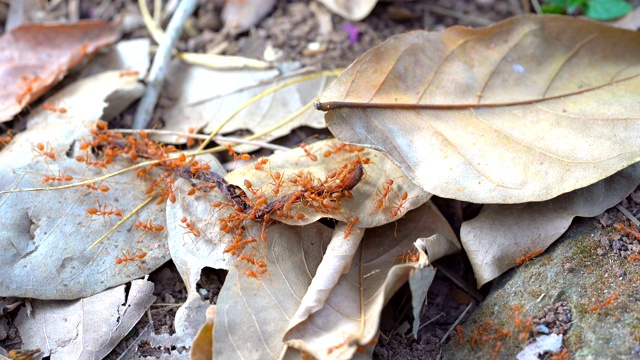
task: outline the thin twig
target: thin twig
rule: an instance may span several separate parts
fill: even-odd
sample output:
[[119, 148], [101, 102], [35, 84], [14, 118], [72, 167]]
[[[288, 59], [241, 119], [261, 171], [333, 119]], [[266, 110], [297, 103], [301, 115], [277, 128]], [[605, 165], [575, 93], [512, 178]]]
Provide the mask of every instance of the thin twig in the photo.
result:
[[[258, 141], [254, 141], [235, 137], [221, 136], [216, 136], [212, 139], [217, 142], [225, 144], [242, 144], [258, 146], [262, 148], [273, 150], [282, 150], [287, 151], [292, 149], [284, 146]], [[144, 130], [145, 132], [150, 134], [165, 135], [172, 135], [180, 137], [199, 139], [205, 140], [209, 135], [188, 133], [177, 131], [154, 129]], [[114, 129], [110, 131], [127, 134], [132, 133], [138, 134], [142, 130], [123, 129]]]
[[463, 312], [451, 326], [440, 341], [440, 344], [443, 344], [446, 339], [450, 333], [461, 321], [464, 316], [468, 311], [472, 305], [473, 303], [471, 302]]
[[640, 221], [630, 212], [625, 208], [620, 205], [617, 205], [616, 208], [621, 212], [632, 222], [637, 226], [640, 226]]
[[438, 264], [433, 264], [437, 269], [439, 271], [449, 278], [453, 282], [465, 291], [475, 299], [479, 302], [481, 302], [484, 300], [484, 296], [462, 279], [443, 266]]
[[194, 11], [197, 4], [197, 0], [181, 0], [166, 29], [166, 38], [159, 44], [159, 48], [154, 57], [153, 63], [149, 73], [147, 84], [147, 89], [139, 104], [138, 108], [134, 117], [133, 128], [138, 129], [146, 128], [150, 120], [154, 110], [167, 74], [167, 66], [172, 54], [172, 50], [176, 42], [181, 35], [183, 26], [190, 14]]
[[538, 0], [532, 0], [531, 2], [534, 10], [537, 14], [542, 14], [542, 10], [540, 4]]
[[[445, 314], [446, 313], [442, 312], [436, 316], [420, 326], [418, 329], [419, 330], [426, 326]], [[406, 335], [408, 336], [412, 335], [410, 334]]]

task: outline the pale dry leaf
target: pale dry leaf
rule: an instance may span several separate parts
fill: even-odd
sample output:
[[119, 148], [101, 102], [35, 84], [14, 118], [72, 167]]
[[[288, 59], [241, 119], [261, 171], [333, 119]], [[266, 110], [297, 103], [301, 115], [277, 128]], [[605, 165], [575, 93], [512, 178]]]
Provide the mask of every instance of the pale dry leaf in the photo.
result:
[[[219, 233], [218, 229], [209, 224], [212, 216], [218, 210], [211, 205], [216, 199], [224, 200], [216, 189], [209, 192], [198, 191], [192, 196], [186, 196], [187, 191], [198, 185], [184, 179], [177, 179], [175, 186], [177, 197], [176, 203], [169, 202], [166, 208], [168, 241], [172, 259], [183, 280], [188, 291], [195, 291], [202, 269], [206, 267], [217, 269], [229, 269], [235, 260], [233, 256], [224, 252], [225, 244], [221, 244], [214, 234]], [[223, 167], [212, 155], [198, 157], [198, 161], [206, 162], [211, 166], [211, 170], [221, 175], [226, 173]], [[182, 222], [182, 218], [186, 218], [186, 222]]]
[[274, 8], [276, 1], [274, 0], [244, 0], [242, 1], [225, 1], [222, 13], [222, 19], [224, 23], [224, 27], [223, 32], [228, 32], [234, 35], [248, 30], [254, 26], [268, 14]]
[[[244, 180], [250, 180], [254, 189], [260, 189], [260, 193], [270, 202], [284, 195], [299, 191], [306, 187], [292, 183], [291, 179], [296, 179], [301, 171], [305, 178], [309, 174], [327, 183], [327, 177], [331, 172], [350, 162], [368, 158], [369, 164], [363, 164], [364, 176], [351, 192], [354, 199], [340, 199], [337, 211], [320, 211], [310, 206], [294, 205], [291, 214], [299, 213], [306, 216], [302, 219], [290, 219], [275, 217], [278, 221], [294, 225], [302, 225], [316, 221], [322, 217], [329, 217], [348, 223], [358, 216], [359, 220], [356, 226], [362, 228], [368, 228], [382, 225], [400, 218], [408, 211], [425, 203], [432, 196], [412, 182], [391, 162], [378, 151], [353, 147], [346, 147], [339, 151], [344, 144], [334, 139], [329, 139], [285, 152], [277, 152], [266, 159], [270, 160], [263, 170], [256, 170], [254, 166], [247, 166], [231, 172], [226, 176], [226, 180], [244, 188]], [[278, 188], [272, 176], [277, 172], [281, 174], [282, 183], [277, 196], [274, 192]], [[317, 158], [314, 162], [304, 150]], [[387, 182], [391, 183], [385, 196], [385, 190]], [[325, 156], [327, 151], [332, 151], [331, 156]], [[252, 193], [246, 188], [247, 195]]]
[[[120, 218], [115, 216], [91, 216], [86, 210], [93, 207], [108, 211], [120, 210], [123, 215], [145, 200], [144, 184], [131, 173], [121, 177], [107, 180], [94, 186], [109, 186], [110, 192], [95, 192], [84, 186], [60, 191], [46, 191], [6, 194], [0, 195], [0, 206], [7, 216], [0, 219], [4, 225], [0, 230], [0, 288], [4, 294], [45, 299], [73, 299], [90, 295], [148, 273], [168, 260], [169, 254], [162, 235], [154, 233], [147, 233], [135, 228], [131, 231], [136, 220], [152, 220], [155, 224], [164, 225], [165, 219], [164, 209], [148, 207], [119, 229], [97, 248], [87, 251], [89, 246], [109, 229]], [[15, 136], [12, 142], [0, 152], [0, 186], [1, 190], [59, 185], [60, 180], [44, 184], [45, 177], [73, 176], [73, 181], [85, 180], [104, 175], [108, 170], [89, 168], [73, 159], [78, 153], [78, 144], [83, 137], [90, 138], [90, 130], [96, 123], [87, 119], [98, 119], [107, 104], [104, 99], [111, 94], [120, 91], [129, 95], [120, 99], [118, 106], [132, 101], [141, 94], [140, 87], [135, 78], [121, 78], [118, 72], [109, 72], [82, 80], [66, 88], [54, 97], [60, 101], [55, 106], [68, 108], [65, 113], [55, 112], [41, 108], [35, 109], [28, 121], [27, 130]], [[116, 264], [116, 259], [126, 254], [130, 257], [144, 252], [148, 255], [139, 261]], [[55, 156], [55, 160], [42, 156], [38, 153], [50, 153]], [[37, 150], [37, 144], [42, 144], [43, 151]]]
[[110, 51], [97, 54], [91, 61], [82, 71], [82, 76], [86, 77], [107, 71], [116, 70], [130, 72], [137, 72], [137, 79], [145, 79], [150, 64], [151, 42], [149, 38], [136, 38], [138, 39], [124, 40], [116, 43]]
[[[417, 334], [420, 324], [421, 314], [425, 306], [428, 291], [437, 271], [431, 266], [429, 258], [427, 254], [428, 250], [428, 242], [433, 244], [437, 243], [440, 248], [448, 247], [450, 249], [443, 249], [442, 253], [446, 254], [448, 252], [459, 250], [460, 246], [456, 238], [443, 237], [439, 235], [433, 235], [426, 240], [425, 238], [418, 239], [414, 244], [419, 255], [419, 258], [415, 265], [415, 269], [410, 273], [408, 281], [412, 297], [412, 312], [414, 318], [412, 328], [412, 333], [415, 339], [417, 339]], [[442, 256], [434, 256], [434, 259], [440, 258]], [[441, 243], [449, 244], [448, 246]]]
[[369, 15], [377, 3], [377, 0], [316, 0], [324, 5], [334, 13], [350, 21], [361, 21]]
[[293, 316], [313, 277], [331, 237], [331, 230], [318, 223], [314, 223], [303, 227], [298, 226], [294, 227], [281, 224], [274, 225], [267, 230], [268, 239], [278, 240], [269, 240], [265, 258], [269, 271], [258, 280], [246, 276], [247, 267], [241, 264], [230, 269], [218, 298], [217, 309], [214, 331], [214, 358], [277, 358], [284, 348], [282, 337], [287, 327], [289, 319]]
[[611, 25], [618, 28], [634, 31], [638, 30], [640, 27], [640, 8], [635, 8], [635, 9], [623, 17], [615, 21], [608, 23]]
[[[308, 159], [303, 149], [299, 148], [285, 152], [279, 152], [265, 159], [268, 161], [260, 171], [253, 164], [238, 169], [225, 176], [226, 181], [241, 188], [247, 195], [250, 201], [256, 202], [257, 197], [252, 190], [272, 203], [304, 190], [305, 186], [293, 184], [291, 180], [301, 171], [323, 179], [332, 171], [358, 158], [370, 158], [369, 164], [364, 166], [365, 175], [351, 192], [353, 199], [339, 199], [331, 202], [336, 209], [330, 210], [299, 203], [293, 204], [291, 210], [281, 216], [275, 211], [270, 215], [273, 220], [293, 225], [305, 225], [314, 222], [323, 217], [330, 217], [343, 222], [352, 222], [355, 227], [366, 228], [378, 226], [399, 219], [408, 211], [425, 203], [431, 196], [409, 180], [399, 169], [378, 152], [371, 150], [358, 151], [352, 148], [324, 158], [323, 152], [337, 149], [342, 145], [333, 139], [310, 145], [305, 149], [318, 157], [315, 162]], [[167, 219], [172, 256], [189, 289], [198, 281], [200, 269], [205, 266], [226, 269], [235, 261], [232, 251], [224, 251], [231, 248], [238, 229], [226, 233], [220, 230], [224, 219], [238, 214], [218, 190], [214, 189], [208, 193], [198, 192], [193, 197], [179, 196], [180, 200], [168, 207]], [[245, 240], [251, 237], [260, 238], [261, 228], [254, 230], [245, 230], [242, 236]], [[179, 180], [176, 184], [180, 194], [184, 194], [191, 186], [188, 181]], [[380, 209], [375, 208], [377, 202], [383, 196], [385, 185], [389, 180], [393, 180]], [[183, 216], [195, 230], [201, 233], [197, 238], [182, 220]], [[247, 189], [245, 179], [252, 183], [252, 189]], [[219, 207], [212, 206], [217, 202], [224, 203]], [[304, 216], [296, 219], [295, 215]]]
[[407, 175], [426, 190], [442, 197], [481, 203], [517, 203], [547, 200], [566, 192], [592, 184], [640, 160], [640, 147], [637, 99], [640, 86], [640, 35], [586, 20], [556, 16], [523, 16], [507, 20], [483, 29], [455, 27], [436, 33], [417, 31], [395, 36], [367, 52], [349, 67], [325, 92], [318, 107], [329, 111], [326, 116], [328, 127], [339, 139], [380, 149], [394, 159]]
[[[117, 70], [96, 75], [73, 83], [51, 97], [47, 103], [59, 111], [46, 110], [44, 104], [33, 109], [27, 120], [27, 130], [17, 134], [10, 143], [0, 151], [0, 190], [5, 190], [7, 186], [15, 180], [11, 170], [31, 163], [35, 159], [32, 149], [40, 142], [60, 157], [64, 156], [78, 138], [89, 135], [89, 128], [95, 126], [94, 121], [102, 118], [106, 107], [123, 109], [142, 95], [145, 87], [138, 83], [136, 78], [128, 77], [121, 77]], [[113, 94], [119, 94], [114, 99]]]
[[527, 258], [546, 249], [568, 229], [574, 217], [593, 217], [614, 206], [631, 193], [640, 182], [640, 163], [636, 163], [607, 178], [587, 187], [564, 194], [548, 201], [506, 205], [485, 205], [482, 212], [475, 218], [462, 224], [461, 231], [461, 241], [470, 260], [479, 287], [511, 268], [527, 261], [536, 261]]
[[194, 339], [190, 352], [190, 360], [208, 360], [213, 359], [213, 331], [217, 308], [217, 305], [210, 305], [206, 311], [206, 318], [205, 322]]
[[75, 359], [102, 358], [108, 355], [129, 332], [155, 300], [153, 283], [143, 280], [134, 280], [128, 290], [124, 285], [106, 290], [90, 297], [73, 301], [44, 301], [36, 300], [32, 301], [34, 310], [31, 317], [27, 316], [25, 307], [21, 309], [16, 319], [16, 325], [22, 339], [22, 347], [27, 348], [40, 348], [45, 356], [49, 356], [53, 359]]
[[[189, 65], [176, 61], [171, 64], [168, 77], [170, 83], [168, 96], [177, 99], [175, 103], [164, 112], [165, 130], [187, 132], [190, 128], [197, 129], [204, 128], [204, 133], [209, 133], [215, 129], [247, 101], [266, 90], [275, 86], [285, 80], [275, 81], [278, 74], [278, 70], [250, 70], [228, 71], [213, 70], [202, 67]], [[279, 90], [254, 103], [234, 117], [220, 132], [224, 134], [240, 130], [248, 130], [255, 134], [269, 129], [300, 109], [320, 94], [331, 79], [319, 78], [302, 82]], [[258, 139], [267, 142], [287, 134], [293, 129], [302, 126], [321, 128], [325, 127], [322, 113], [309, 109], [299, 115], [296, 119]], [[187, 139], [174, 136], [162, 136], [158, 138], [165, 142], [185, 143]], [[255, 150], [259, 147], [252, 145], [243, 145], [235, 149], [246, 152]]]
[[353, 258], [359, 248], [365, 230], [357, 228], [352, 230], [348, 236], [346, 235], [347, 224], [340, 222], [335, 229], [330, 243], [325, 251], [322, 261], [316, 270], [316, 274], [313, 279], [300, 303], [299, 307], [295, 314], [289, 322], [289, 328], [290, 328], [304, 321], [312, 314], [319, 310], [324, 306], [325, 302], [340, 279], [345, 274], [349, 272]]
[[[428, 238], [436, 234], [441, 241], [453, 244], [457, 242], [455, 235], [445, 219], [430, 202], [408, 213], [395, 224], [391, 224], [367, 230], [362, 241], [361, 247], [355, 255], [349, 272], [343, 276], [331, 292], [323, 307], [309, 316], [302, 322], [290, 327], [284, 337], [285, 344], [306, 352], [319, 359], [347, 359], [352, 357], [359, 347], [369, 347], [377, 335], [380, 314], [384, 305], [420, 266], [426, 267], [426, 258], [421, 265], [403, 263], [403, 256], [408, 251], [416, 249], [412, 242], [419, 238]], [[342, 236], [337, 230], [333, 237]], [[449, 253], [455, 250], [454, 246]]]
[[116, 25], [109, 23], [101, 22], [80, 22], [72, 25], [64, 24], [29, 24], [18, 27], [0, 37], [0, 47], [7, 50], [0, 55], [0, 76], [6, 85], [0, 91], [0, 122], [9, 120], [24, 107], [39, 97], [64, 77], [69, 69], [93, 53], [101, 47], [108, 45], [117, 40], [119, 36]]
[[[170, 258], [163, 232], [149, 232], [133, 227], [137, 220], [144, 222], [151, 220], [155, 225], [165, 225], [164, 207], [148, 206], [122, 226], [96, 247], [89, 250], [90, 245], [104, 234], [121, 218], [115, 215], [90, 215], [86, 210], [91, 207], [107, 212], [119, 210], [123, 216], [146, 199], [144, 192], [146, 185], [131, 172], [95, 185], [106, 185], [111, 189], [107, 192], [95, 191], [83, 186], [64, 190], [15, 193], [0, 195], [0, 211], [7, 215], [0, 218], [0, 284], [0, 293], [5, 295], [43, 299], [75, 299], [92, 295], [104, 290], [150, 273]], [[62, 174], [71, 175], [74, 181], [86, 180], [106, 174], [106, 170], [89, 168], [73, 159], [64, 159], [46, 164], [40, 160], [26, 167], [14, 169], [19, 175], [15, 183], [10, 184], [11, 189], [42, 187], [44, 176], [58, 176], [58, 169]], [[136, 258], [118, 264], [118, 258]]]

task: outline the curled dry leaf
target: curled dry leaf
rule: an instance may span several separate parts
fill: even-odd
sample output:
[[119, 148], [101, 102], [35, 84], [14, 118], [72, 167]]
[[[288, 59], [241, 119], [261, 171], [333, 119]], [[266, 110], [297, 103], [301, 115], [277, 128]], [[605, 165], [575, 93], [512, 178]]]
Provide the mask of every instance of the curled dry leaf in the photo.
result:
[[0, 91], [0, 122], [9, 120], [27, 105], [39, 97], [64, 77], [68, 70], [101, 47], [108, 45], [116, 41], [119, 36], [116, 25], [105, 22], [81, 22], [71, 25], [60, 24], [54, 25], [30, 24], [21, 26], [0, 37], [0, 48], [6, 49], [0, 55], [0, 77], [4, 85]]
[[[349, 358], [356, 352], [374, 344], [377, 336], [380, 313], [384, 305], [390, 298], [416, 271], [427, 266], [424, 257], [419, 263], [412, 263], [406, 259], [407, 254], [416, 251], [413, 243], [416, 239], [436, 236], [440, 247], [448, 249], [440, 253], [450, 254], [459, 249], [456, 237], [447, 222], [430, 202], [408, 213], [399, 222], [367, 230], [362, 241], [361, 248], [354, 254], [352, 263], [348, 273], [344, 274], [332, 290], [323, 307], [312, 313], [302, 322], [291, 322], [283, 340], [289, 345], [309, 353], [317, 358], [340, 359]], [[343, 235], [337, 227], [333, 239], [340, 239]], [[308, 303], [301, 303], [300, 308], [306, 307]], [[315, 277], [327, 275], [316, 273]], [[342, 273], [340, 268], [332, 270]], [[438, 258], [428, 259], [432, 262]]]
[[[257, 189], [270, 202], [283, 195], [297, 192], [309, 187], [310, 179], [316, 178], [315, 184], [322, 180], [324, 184], [333, 183], [332, 172], [351, 162], [362, 162], [363, 177], [351, 191], [352, 199], [342, 197], [335, 200], [335, 210], [325, 208], [295, 204], [289, 214], [303, 214], [303, 219], [271, 216], [279, 221], [293, 225], [309, 224], [323, 217], [329, 217], [348, 223], [358, 216], [357, 227], [368, 228], [382, 225], [400, 218], [408, 211], [425, 203], [431, 196], [408, 179], [396, 166], [380, 153], [374, 150], [350, 146], [333, 139], [329, 139], [284, 152], [278, 152], [267, 158], [268, 162], [262, 170], [256, 170], [254, 166], [246, 166], [230, 173], [225, 178], [231, 183], [245, 187], [245, 180], [250, 180], [253, 189]], [[280, 175], [280, 182], [273, 179], [277, 171]], [[245, 188], [247, 194], [251, 195], [251, 191]]]
[[377, 0], [317, 0], [324, 5], [334, 13], [350, 21], [361, 21], [369, 15], [377, 3]]
[[525, 16], [510, 19], [483, 29], [454, 27], [438, 33], [417, 31], [399, 35], [370, 50], [350, 66], [322, 95], [319, 108], [327, 110], [326, 119], [329, 129], [341, 140], [381, 149], [401, 167], [406, 174], [426, 190], [440, 196], [479, 203], [516, 203], [547, 200], [572, 190], [592, 184], [640, 160], [640, 146], [637, 98], [640, 91], [640, 35], [586, 20], [557, 16]]
[[[330, 242], [345, 241], [346, 226], [342, 225], [333, 232], [318, 223], [302, 226], [274, 225], [267, 230], [266, 250], [248, 249], [242, 254], [264, 261], [268, 271], [257, 279], [247, 277], [247, 271], [252, 270], [251, 264], [241, 260], [231, 269], [219, 296], [216, 323], [214, 330], [214, 353], [217, 358], [239, 357], [254, 358], [276, 357], [284, 351], [283, 334], [288, 342], [318, 358], [338, 358], [345, 354], [353, 354], [358, 346], [368, 344], [377, 335], [379, 315], [383, 305], [407, 279], [416, 264], [402, 264], [405, 253], [414, 250], [413, 241], [417, 238], [430, 236], [436, 233], [442, 234], [443, 247], [449, 247], [449, 253], [457, 249], [455, 236], [446, 221], [431, 204], [425, 204], [394, 223], [367, 231], [360, 248], [353, 255], [349, 269], [345, 274], [342, 265], [334, 268], [326, 267], [324, 271], [335, 273], [320, 274], [323, 255]], [[313, 278], [333, 278], [333, 274], [340, 278], [334, 287], [306, 295]], [[327, 298], [323, 306], [315, 306], [320, 298]], [[326, 257], [328, 262], [335, 262], [331, 255]], [[443, 237], [450, 238], [453, 242], [445, 241]], [[361, 329], [362, 320], [366, 327]], [[295, 313], [305, 313], [302, 317]]]
[[618, 203], [634, 190], [640, 181], [640, 163], [636, 163], [607, 178], [587, 187], [564, 194], [548, 201], [507, 205], [485, 205], [482, 212], [474, 219], [463, 223], [461, 229], [461, 240], [471, 263], [479, 287], [513, 267], [524, 264], [539, 255], [566, 231], [575, 216], [590, 217], [595, 216]]

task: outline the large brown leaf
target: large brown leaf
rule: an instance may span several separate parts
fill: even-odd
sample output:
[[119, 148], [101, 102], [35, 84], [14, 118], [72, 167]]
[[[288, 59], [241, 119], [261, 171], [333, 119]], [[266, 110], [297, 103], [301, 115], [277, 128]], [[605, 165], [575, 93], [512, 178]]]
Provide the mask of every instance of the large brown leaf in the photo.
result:
[[82, 22], [70, 25], [64, 24], [30, 24], [21, 26], [0, 37], [0, 70], [0, 78], [4, 84], [0, 90], [0, 122], [8, 121], [24, 107], [36, 99], [63, 78], [69, 68], [74, 66], [101, 47], [108, 45], [116, 41], [119, 36], [117, 28], [113, 23], [101, 22]]
[[318, 107], [329, 111], [326, 116], [328, 127], [341, 140], [381, 149], [399, 164], [406, 174], [426, 190], [439, 196], [482, 203], [515, 203], [546, 200], [593, 183], [639, 160], [640, 148], [637, 98], [640, 92], [640, 35], [586, 20], [555, 16], [526, 16], [508, 20], [484, 29], [454, 27], [439, 33], [418, 31], [395, 36], [366, 53], [346, 70], [325, 92]]

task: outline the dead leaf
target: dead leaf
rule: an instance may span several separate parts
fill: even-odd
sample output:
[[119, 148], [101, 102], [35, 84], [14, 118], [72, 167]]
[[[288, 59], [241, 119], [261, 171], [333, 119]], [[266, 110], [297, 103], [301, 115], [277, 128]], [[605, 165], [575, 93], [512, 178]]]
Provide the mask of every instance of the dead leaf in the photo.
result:
[[215, 320], [217, 305], [210, 305], [207, 310], [205, 324], [200, 329], [193, 342], [190, 352], [190, 360], [208, 360], [213, 359], [213, 336], [214, 320]]
[[[341, 225], [331, 236], [331, 231], [318, 223], [294, 227], [281, 224], [274, 225], [267, 230], [268, 247], [263, 253], [251, 248], [243, 254], [263, 259], [269, 271], [257, 280], [245, 276], [249, 266], [241, 261], [231, 269], [219, 296], [215, 332], [214, 354], [218, 358], [254, 358], [277, 357], [285, 350], [281, 337], [290, 328], [285, 340], [319, 358], [328, 358], [328, 349], [346, 341], [345, 337], [355, 334], [355, 344], [338, 347], [330, 353], [333, 359], [344, 352], [353, 354], [358, 344], [365, 345], [377, 334], [379, 313], [387, 300], [406, 280], [415, 264], [397, 264], [404, 252], [412, 249], [414, 239], [440, 233], [438, 237], [446, 244], [444, 237], [455, 236], [444, 219], [431, 204], [426, 204], [403, 217], [395, 224], [368, 230], [362, 244], [350, 261], [346, 258], [351, 251], [337, 252], [342, 264], [351, 263], [349, 271], [343, 276], [343, 266], [319, 268], [325, 250], [332, 240], [338, 248], [344, 237], [345, 226]], [[333, 289], [317, 287], [320, 291], [308, 290], [313, 279], [331, 279], [335, 273], [340, 278]], [[366, 329], [360, 329], [361, 310], [366, 312]], [[327, 261], [335, 264], [335, 257], [326, 254]], [[357, 284], [363, 283], [364, 300]], [[361, 300], [365, 301], [366, 309], [360, 309]], [[316, 306], [325, 297], [324, 305]], [[366, 264], [362, 269], [359, 264]]]
[[628, 167], [609, 177], [585, 188], [579, 189], [547, 201], [508, 205], [485, 205], [482, 212], [475, 218], [462, 224], [461, 231], [461, 240], [472, 265], [477, 282], [479, 287], [521, 262], [534, 261], [525, 256], [546, 249], [567, 230], [575, 216], [593, 217], [614, 206], [631, 193], [640, 182], [640, 162]]
[[587, 20], [557, 16], [525, 16], [510, 19], [483, 29], [453, 27], [438, 33], [416, 31], [395, 36], [367, 52], [346, 70], [322, 95], [319, 108], [327, 110], [326, 119], [329, 130], [341, 140], [381, 149], [400, 166], [407, 175], [426, 190], [439, 196], [479, 203], [517, 203], [547, 200], [572, 190], [592, 184], [640, 160], [640, 141], [636, 134], [640, 129], [636, 100], [640, 87], [640, 37], [637, 33], [613, 28]]
[[139, 79], [144, 79], [150, 66], [151, 42], [149, 38], [139, 38], [137, 39], [125, 40], [117, 42], [110, 51], [101, 52], [94, 57], [87, 66], [82, 68], [82, 76], [86, 77], [107, 71], [114, 70], [120, 70], [122, 77], [131, 76], [136, 77]]
[[[174, 105], [169, 107], [163, 115], [166, 130], [186, 132], [191, 128], [196, 129], [204, 128], [204, 133], [209, 133], [216, 129], [247, 101], [266, 90], [271, 88], [285, 81], [275, 81], [278, 70], [255, 70], [223, 71], [188, 65], [176, 60], [170, 67], [168, 78], [170, 83], [168, 96], [177, 99]], [[221, 129], [222, 135], [239, 130], [248, 130], [255, 134], [271, 129], [270, 133], [256, 140], [267, 142], [287, 134], [293, 129], [302, 126], [307, 126], [324, 129], [325, 125], [322, 114], [310, 108], [285, 125], [273, 130], [273, 127], [317, 97], [332, 78], [318, 78], [289, 86], [263, 98], [236, 115], [232, 120]], [[187, 139], [174, 136], [162, 136], [157, 138], [164, 142], [185, 143]], [[259, 147], [252, 145], [244, 145], [235, 149], [246, 153], [255, 150]]]
[[254, 26], [268, 14], [271, 12], [276, 2], [275, 0], [244, 0], [242, 1], [225, 1], [222, 13], [222, 19], [225, 25], [224, 26], [223, 32], [228, 32], [234, 35], [248, 30]]
[[34, 311], [30, 318], [23, 307], [16, 318], [16, 324], [22, 339], [24, 348], [41, 348], [44, 356], [51, 356], [51, 359], [73, 359], [102, 358], [108, 355], [129, 332], [155, 300], [153, 283], [143, 280], [136, 280], [131, 283], [130, 289], [126, 290], [124, 285], [107, 290], [87, 298], [73, 301], [33, 301]]
[[[340, 202], [338, 211], [326, 213], [306, 206], [294, 206], [292, 212], [305, 215], [304, 219], [293, 219], [277, 218], [278, 220], [291, 225], [303, 225], [316, 221], [322, 217], [330, 217], [343, 222], [349, 222], [355, 217], [360, 217], [356, 227], [367, 228], [379, 226], [401, 218], [406, 212], [427, 202], [431, 195], [413, 183], [391, 162], [379, 152], [369, 149], [357, 149], [353, 147], [340, 151], [340, 147], [345, 145], [334, 139], [329, 139], [306, 146], [306, 150], [318, 160], [313, 162], [301, 147], [285, 152], [277, 152], [268, 158], [269, 162], [264, 170], [256, 170], [254, 166], [247, 166], [229, 173], [225, 178], [231, 183], [241, 186], [245, 185], [244, 180], [250, 180], [254, 189], [260, 189], [269, 202], [286, 194], [293, 193], [305, 188], [295, 184], [290, 180], [297, 178], [299, 173], [310, 174], [322, 180], [333, 170], [339, 169], [343, 165], [358, 158], [370, 160], [369, 164], [363, 165], [365, 175], [352, 191], [353, 199], [346, 199]], [[273, 193], [276, 189], [274, 179], [269, 175], [279, 171], [283, 180], [277, 196]], [[391, 184], [384, 199], [385, 184], [391, 180]], [[332, 152], [330, 156], [326, 156], [328, 151]], [[383, 202], [378, 204], [379, 199]]]
[[316, 0], [321, 3], [334, 13], [350, 21], [361, 21], [369, 15], [377, 3], [377, 0]]
[[[109, 287], [121, 284], [148, 273], [168, 260], [169, 255], [164, 237], [155, 233], [147, 233], [133, 226], [136, 220], [151, 220], [156, 224], [165, 224], [164, 208], [146, 207], [129, 223], [122, 226], [96, 249], [86, 250], [90, 245], [107, 231], [119, 218], [115, 216], [92, 216], [85, 211], [90, 207], [104, 207], [108, 211], [119, 209], [123, 215], [145, 200], [144, 187], [132, 172], [121, 177], [107, 180], [102, 183], [110, 188], [109, 192], [99, 194], [83, 186], [66, 190], [14, 193], [0, 195], [0, 209], [7, 215], [0, 218], [0, 292], [6, 295], [44, 299], [74, 299], [95, 294]], [[44, 182], [45, 176], [58, 177], [62, 174], [73, 176], [73, 181], [86, 180], [103, 175], [110, 170], [89, 168], [75, 160], [81, 137], [90, 138], [90, 130], [96, 123], [87, 119], [99, 119], [106, 105], [105, 98], [118, 92], [129, 94], [110, 105], [116, 107], [129, 103], [140, 95], [141, 87], [136, 78], [122, 78], [115, 70], [76, 82], [53, 97], [56, 101], [55, 106], [68, 108], [65, 113], [55, 112], [41, 108], [34, 109], [28, 120], [28, 129], [16, 135], [12, 142], [0, 152], [0, 190], [49, 186]], [[131, 255], [144, 252], [148, 255], [139, 261], [116, 264], [116, 258], [123, 258], [123, 253]], [[44, 150], [55, 155], [55, 160], [38, 156], [37, 143], [43, 144]], [[53, 181], [53, 185], [59, 185], [60, 181]]]
[[290, 317], [295, 313], [297, 306], [311, 280], [331, 237], [331, 230], [318, 223], [302, 227], [293, 227], [282, 224], [277, 224], [268, 229], [268, 239], [279, 239], [275, 241], [270, 241], [266, 259], [270, 270], [261, 280], [247, 278], [245, 272], [249, 269], [232, 267], [227, 276], [218, 298], [217, 309], [214, 331], [214, 357], [219, 359], [234, 358], [277, 358], [283, 348], [282, 338]]
[[[449, 254], [458, 249], [456, 237], [446, 221], [432, 204], [428, 203], [409, 213], [396, 224], [391, 224], [367, 230], [360, 249], [356, 252], [349, 272], [343, 275], [331, 292], [322, 308], [312, 313], [301, 323], [298, 317], [292, 318], [284, 338], [285, 343], [298, 349], [309, 353], [316, 358], [331, 359], [350, 359], [360, 346], [365, 346], [377, 337], [379, 316], [384, 305], [390, 298], [407, 280], [412, 275], [428, 266], [426, 257], [418, 263], [402, 264], [402, 257], [406, 252], [415, 250], [413, 243], [416, 239], [434, 236], [443, 248], [448, 248]], [[343, 235], [340, 228], [336, 228], [333, 240], [340, 240]], [[315, 277], [324, 276], [318, 267]], [[299, 310], [306, 306], [304, 300], [300, 305]], [[340, 268], [331, 270], [343, 273]], [[434, 272], [432, 268], [426, 272]]]
[[39, 97], [64, 77], [69, 69], [100, 48], [116, 41], [119, 36], [116, 25], [105, 22], [81, 22], [71, 25], [60, 24], [56, 25], [29, 24], [21, 26], [3, 35], [0, 39], [0, 48], [6, 49], [0, 56], [0, 77], [5, 85], [0, 92], [0, 122], [10, 120], [27, 105]]

